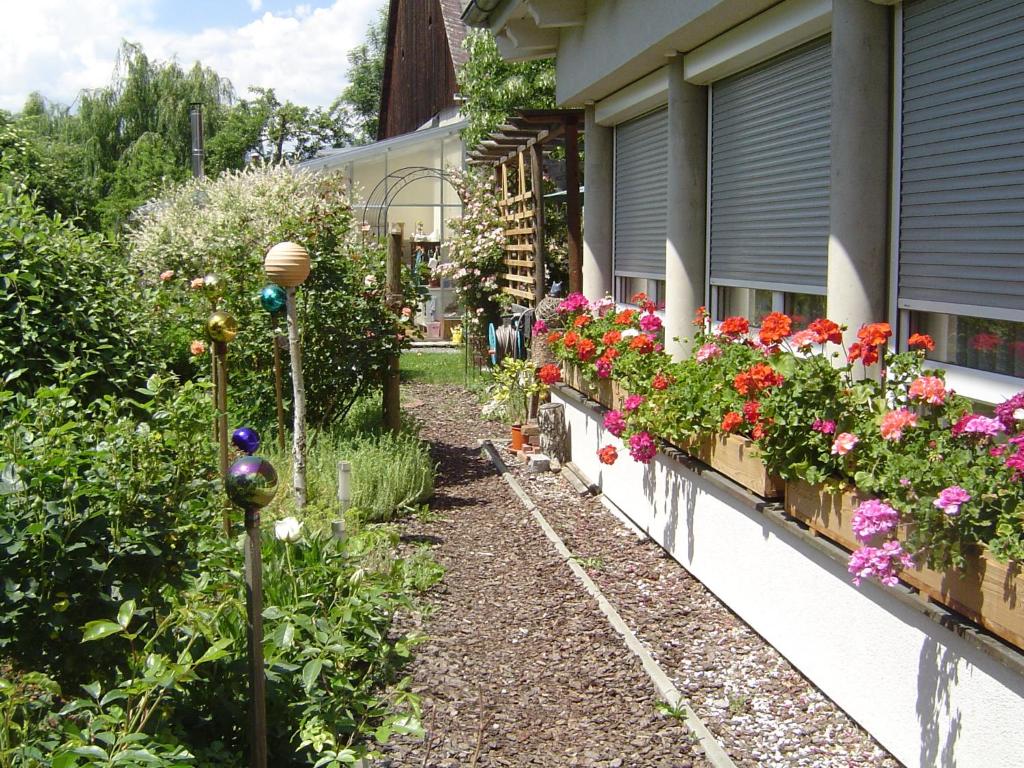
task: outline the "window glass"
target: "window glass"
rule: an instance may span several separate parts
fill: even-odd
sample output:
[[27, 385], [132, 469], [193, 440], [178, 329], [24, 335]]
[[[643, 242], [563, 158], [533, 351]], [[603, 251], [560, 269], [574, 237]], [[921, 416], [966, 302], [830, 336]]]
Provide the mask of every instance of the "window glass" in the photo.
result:
[[616, 280], [617, 289], [615, 298], [618, 302], [626, 304], [631, 303], [631, 298], [637, 293], [641, 292], [646, 293], [649, 299], [654, 302], [659, 310], [664, 309], [665, 305], [665, 281], [653, 278], [620, 276]]
[[785, 311], [792, 318], [794, 331], [801, 330], [816, 319], [826, 317], [826, 299], [825, 295], [786, 293], [785, 298]]
[[718, 292], [718, 310], [716, 320], [720, 321], [730, 316], [741, 316], [749, 319], [752, 325], [756, 326], [760, 325], [761, 319], [773, 310], [773, 292], [768, 290], [732, 287], [719, 287]]
[[1024, 323], [938, 313], [910, 312], [910, 333], [927, 334], [935, 341], [935, 350], [927, 353], [927, 359], [985, 371], [1021, 377], [1024, 376]]

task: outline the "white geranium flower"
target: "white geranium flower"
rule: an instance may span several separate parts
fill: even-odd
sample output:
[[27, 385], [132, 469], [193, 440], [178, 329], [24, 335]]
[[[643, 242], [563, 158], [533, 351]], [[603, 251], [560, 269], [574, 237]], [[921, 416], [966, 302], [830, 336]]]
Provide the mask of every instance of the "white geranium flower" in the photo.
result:
[[1024, 419], [1024, 408], [1017, 408], [1012, 414], [1014, 419], [1019, 421]]
[[276, 522], [274, 528], [276, 539], [291, 543], [299, 541], [301, 534], [302, 523], [294, 517], [289, 516]]

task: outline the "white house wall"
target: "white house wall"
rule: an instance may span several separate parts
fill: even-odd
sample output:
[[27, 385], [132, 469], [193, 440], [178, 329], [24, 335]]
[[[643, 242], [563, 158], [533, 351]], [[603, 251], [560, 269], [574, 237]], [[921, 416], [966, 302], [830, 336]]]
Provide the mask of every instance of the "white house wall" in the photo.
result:
[[[596, 409], [555, 392], [552, 401], [564, 404], [573, 462], [602, 490], [606, 498], [715, 594], [908, 767], [956, 766], [960, 768], [1024, 767], [1024, 741], [1020, 737], [1020, 723], [1024, 721], [1024, 677], [970, 641], [937, 623], [908, 599], [870, 583], [855, 588], [842, 560], [834, 558], [774, 517], [757, 511], [752, 502], [689, 470], [661, 454], [647, 466], [630, 460], [623, 444], [603, 429]], [[596, 451], [607, 443], [617, 447], [621, 458], [612, 466], [600, 464]]]

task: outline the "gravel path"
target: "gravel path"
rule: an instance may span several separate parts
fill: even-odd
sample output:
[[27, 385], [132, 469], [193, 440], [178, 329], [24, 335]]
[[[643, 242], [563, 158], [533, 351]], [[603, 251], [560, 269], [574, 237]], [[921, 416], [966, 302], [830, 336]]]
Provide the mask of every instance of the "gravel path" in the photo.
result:
[[633, 631], [638, 635], [738, 766], [805, 766], [809, 768], [896, 767], [899, 763], [768, 644], [657, 545], [637, 535], [593, 497], [579, 497], [559, 474], [530, 474], [506, 449], [501, 452], [514, 475]]
[[479, 453], [475, 440], [505, 431], [481, 421], [475, 399], [457, 387], [411, 385], [404, 394], [418, 404], [411, 411], [423, 421], [422, 437], [430, 442], [441, 473], [433, 506], [437, 519], [406, 522], [402, 529], [407, 540], [432, 542], [435, 556], [448, 572], [430, 598], [434, 609], [421, 628], [429, 639], [418, 648], [409, 672], [422, 698], [426, 740], [396, 739], [380, 766], [553, 766], [685, 768], [707, 765], [681, 722], [658, 711], [656, 691], [641, 667], [554, 550], [528, 512]]

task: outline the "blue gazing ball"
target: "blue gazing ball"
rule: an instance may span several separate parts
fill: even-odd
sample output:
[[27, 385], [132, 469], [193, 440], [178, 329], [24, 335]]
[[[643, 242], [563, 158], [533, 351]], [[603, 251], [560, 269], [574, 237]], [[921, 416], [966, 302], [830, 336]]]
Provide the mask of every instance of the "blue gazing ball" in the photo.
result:
[[235, 461], [229, 468], [226, 480], [226, 488], [227, 494], [232, 503], [246, 511], [255, 511], [269, 504], [276, 494], [278, 479], [276, 471], [270, 462], [262, 457], [246, 456]]
[[243, 453], [251, 455], [257, 452], [261, 444], [261, 438], [257, 431], [248, 427], [241, 427], [234, 430], [231, 437], [231, 441], [234, 446]]
[[261, 305], [266, 312], [273, 314], [279, 312], [285, 307], [287, 298], [286, 293], [280, 286], [274, 284], [270, 284], [261, 289], [259, 296]]

